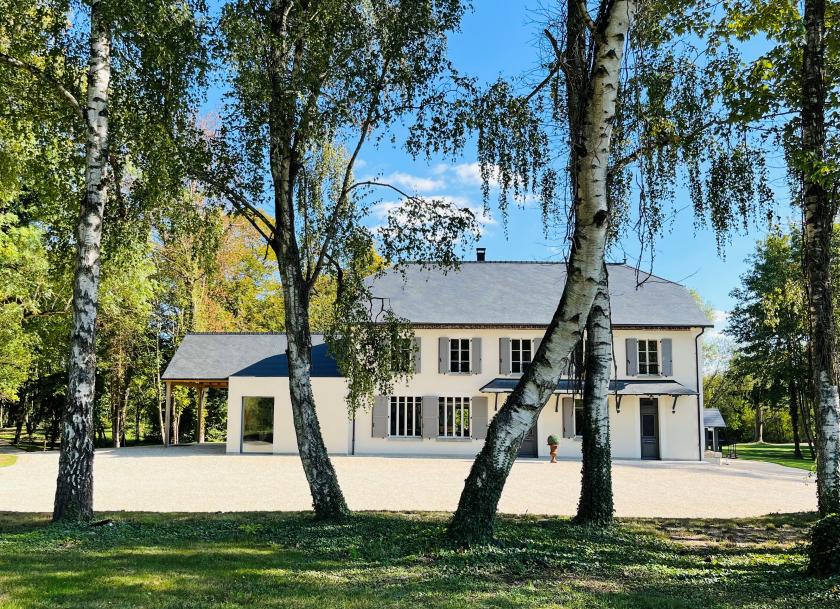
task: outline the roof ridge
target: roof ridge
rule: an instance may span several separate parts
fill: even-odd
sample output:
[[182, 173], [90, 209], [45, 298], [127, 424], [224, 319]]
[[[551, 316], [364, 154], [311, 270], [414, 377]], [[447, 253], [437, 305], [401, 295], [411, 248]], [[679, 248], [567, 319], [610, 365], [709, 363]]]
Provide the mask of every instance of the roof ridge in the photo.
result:
[[[245, 336], [249, 335], [258, 336], [286, 336], [287, 332], [251, 331], [204, 331], [206, 332], [190, 331], [192, 332], [187, 332], [185, 336], [189, 335], [198, 336], [208, 335], [229, 336], [236, 336], [241, 335]], [[324, 333], [316, 332], [311, 334], [311, 336], [324, 336]]]

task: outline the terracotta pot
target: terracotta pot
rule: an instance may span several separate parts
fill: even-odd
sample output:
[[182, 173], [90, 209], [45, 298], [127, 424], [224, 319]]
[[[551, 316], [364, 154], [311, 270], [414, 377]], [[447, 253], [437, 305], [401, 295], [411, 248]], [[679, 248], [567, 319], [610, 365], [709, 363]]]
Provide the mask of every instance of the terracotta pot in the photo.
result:
[[550, 449], [551, 463], [556, 463], [557, 461], [557, 454], [558, 444], [551, 444], [549, 445]]

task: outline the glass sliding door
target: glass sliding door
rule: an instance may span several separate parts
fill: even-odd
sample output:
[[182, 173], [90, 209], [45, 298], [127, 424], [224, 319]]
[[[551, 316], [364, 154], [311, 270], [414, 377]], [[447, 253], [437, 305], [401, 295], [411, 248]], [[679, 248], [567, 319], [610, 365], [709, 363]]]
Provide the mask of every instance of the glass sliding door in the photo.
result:
[[260, 452], [271, 453], [273, 444], [274, 397], [242, 397], [242, 452]]

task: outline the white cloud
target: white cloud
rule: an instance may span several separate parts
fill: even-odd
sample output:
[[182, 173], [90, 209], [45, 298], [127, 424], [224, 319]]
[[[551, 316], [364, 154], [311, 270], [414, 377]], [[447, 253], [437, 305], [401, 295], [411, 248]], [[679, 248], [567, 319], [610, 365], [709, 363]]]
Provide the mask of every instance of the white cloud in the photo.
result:
[[370, 181], [378, 182], [395, 186], [414, 192], [429, 192], [445, 187], [445, 180], [419, 176], [397, 171], [377, 178], [369, 178]]
[[[481, 166], [477, 161], [472, 163], [464, 163], [452, 166], [451, 168], [460, 183], [469, 186], [477, 187], [482, 185]], [[497, 187], [499, 184], [499, 169], [493, 166], [490, 170], [489, 182], [491, 187]]]
[[722, 310], [714, 309], [712, 312], [712, 321], [714, 324], [714, 328], [707, 330], [706, 337], [709, 339], [717, 339], [725, 336], [723, 333], [726, 327], [730, 313]]
[[[483, 235], [485, 227], [497, 224], [495, 219], [491, 214], [486, 212], [482, 206], [473, 204], [469, 198], [456, 195], [440, 194], [442, 195], [425, 195], [423, 198], [430, 200], [436, 200], [445, 202], [454, 208], [467, 209], [473, 213], [480, 228]], [[398, 219], [409, 223], [412, 219], [403, 210], [404, 205], [403, 201], [384, 201], [375, 205], [372, 210], [372, 215], [381, 223], [375, 228], [380, 228], [386, 219], [391, 215], [395, 214]]]

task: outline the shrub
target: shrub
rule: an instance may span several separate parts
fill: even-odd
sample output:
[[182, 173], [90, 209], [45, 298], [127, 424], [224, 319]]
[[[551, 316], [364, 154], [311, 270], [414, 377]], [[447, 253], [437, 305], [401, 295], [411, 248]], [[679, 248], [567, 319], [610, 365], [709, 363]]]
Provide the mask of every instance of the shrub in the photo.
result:
[[549, 435], [547, 440], [547, 444], [551, 445], [552, 444], [559, 444], [559, 440], [558, 436], [551, 434], [553, 435]]
[[817, 522], [811, 530], [811, 544], [809, 550], [809, 569], [812, 574], [824, 576], [840, 575], [840, 514], [835, 513], [827, 516]]

